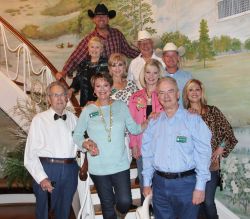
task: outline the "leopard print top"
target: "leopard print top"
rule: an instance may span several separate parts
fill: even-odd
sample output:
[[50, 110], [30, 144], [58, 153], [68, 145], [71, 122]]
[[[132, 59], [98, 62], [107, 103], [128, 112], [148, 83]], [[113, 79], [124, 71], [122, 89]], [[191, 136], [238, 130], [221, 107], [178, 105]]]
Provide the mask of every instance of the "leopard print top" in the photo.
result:
[[111, 94], [111, 99], [114, 100], [120, 100], [124, 102], [128, 105], [129, 100], [130, 96], [138, 90], [138, 89], [134, 81], [130, 80], [129, 81], [128, 79], [127, 84], [125, 88], [120, 90], [116, 90], [115, 88], [112, 89]]
[[212, 137], [211, 141], [212, 149], [213, 151], [224, 142], [225, 146], [224, 149], [225, 153], [222, 156], [226, 158], [233, 149], [238, 142], [234, 135], [233, 129], [232, 128], [230, 124], [227, 120], [225, 116], [223, 114], [217, 107], [213, 106], [207, 105], [207, 112], [204, 114], [202, 114], [202, 118], [207, 125], [210, 129], [212, 133]]

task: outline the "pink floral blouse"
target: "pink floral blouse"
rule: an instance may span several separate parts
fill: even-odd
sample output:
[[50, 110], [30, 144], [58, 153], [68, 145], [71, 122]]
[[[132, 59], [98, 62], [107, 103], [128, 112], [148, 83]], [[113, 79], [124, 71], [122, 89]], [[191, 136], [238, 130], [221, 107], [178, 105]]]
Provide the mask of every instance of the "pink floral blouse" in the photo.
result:
[[[136, 92], [130, 97], [129, 104], [129, 109], [132, 116], [135, 121], [139, 124], [146, 120], [147, 97], [147, 96], [145, 88]], [[141, 152], [142, 138], [142, 134], [138, 135], [133, 135], [131, 134], [129, 135], [130, 139], [130, 145], [129, 143], [130, 148], [132, 148], [136, 145]], [[163, 111], [163, 108], [159, 102], [158, 99], [156, 92], [153, 92], [152, 95], [152, 112], [159, 112]]]

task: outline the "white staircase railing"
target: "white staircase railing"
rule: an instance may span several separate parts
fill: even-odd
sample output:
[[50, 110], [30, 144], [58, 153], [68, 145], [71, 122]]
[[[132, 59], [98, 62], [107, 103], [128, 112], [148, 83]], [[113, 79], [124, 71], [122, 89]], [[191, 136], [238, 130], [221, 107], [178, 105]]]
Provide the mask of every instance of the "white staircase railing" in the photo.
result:
[[[39, 70], [37, 71], [34, 70], [34, 65], [32, 59], [31, 53], [29, 48], [26, 44], [22, 42], [17, 46], [15, 48], [11, 48], [9, 44], [5, 29], [3, 23], [0, 23], [0, 27], [1, 37], [3, 49], [3, 53], [4, 55], [3, 60], [1, 63], [1, 69], [4, 64], [5, 68], [5, 71], [3, 70], [6, 74], [12, 81], [16, 81], [19, 79], [17, 78], [23, 78], [23, 81], [17, 81], [19, 82], [23, 83], [23, 90], [25, 93], [31, 89], [32, 77], [37, 76], [39, 81], [42, 82], [39, 84], [43, 85], [40, 90], [43, 92], [45, 87], [54, 80], [53, 75], [52, 77], [51, 70], [45, 65], [41, 66]], [[16, 61], [17, 59], [15, 72], [14, 73], [12, 68], [11, 72], [9, 68], [10, 64], [10, 61], [8, 56], [8, 52], [17, 54], [16, 55]], [[20, 67], [21, 65], [22, 69], [20, 71]]]
[[[5, 74], [9, 79], [17, 84], [22, 89], [24, 93], [30, 93], [43, 94], [48, 84], [55, 80], [54, 76], [57, 70], [41, 52], [32, 44], [17, 31], [5, 20], [0, 16], [0, 72]], [[74, 96], [71, 98], [71, 102], [77, 114], [80, 114], [80, 108], [78, 102]], [[39, 103], [41, 99], [36, 101]], [[62, 83], [63, 82], [67, 85], [63, 79]]]

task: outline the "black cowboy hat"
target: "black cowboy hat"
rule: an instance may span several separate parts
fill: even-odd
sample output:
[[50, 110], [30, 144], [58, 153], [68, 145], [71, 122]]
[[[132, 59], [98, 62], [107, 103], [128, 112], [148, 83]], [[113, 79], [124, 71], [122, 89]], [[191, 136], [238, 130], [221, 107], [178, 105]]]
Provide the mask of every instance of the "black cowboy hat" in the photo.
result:
[[113, 10], [108, 11], [107, 7], [103, 4], [98, 4], [95, 9], [94, 12], [92, 10], [88, 10], [88, 15], [90, 18], [94, 18], [97, 15], [106, 15], [111, 19], [115, 17], [116, 16], [116, 12], [117, 11]]

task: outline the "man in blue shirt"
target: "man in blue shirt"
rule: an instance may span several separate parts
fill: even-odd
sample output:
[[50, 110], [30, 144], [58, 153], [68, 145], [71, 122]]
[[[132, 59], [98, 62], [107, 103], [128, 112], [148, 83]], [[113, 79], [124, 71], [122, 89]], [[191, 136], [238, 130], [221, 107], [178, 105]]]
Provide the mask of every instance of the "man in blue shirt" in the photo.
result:
[[204, 201], [206, 182], [211, 179], [209, 169], [211, 154], [211, 132], [199, 115], [190, 113], [178, 105], [179, 92], [176, 80], [170, 77], [161, 78], [157, 86], [158, 98], [164, 109], [164, 110], [156, 120], [151, 120], [143, 135], [142, 150], [143, 166], [144, 196], [151, 194], [153, 190], [153, 202], [155, 217], [157, 219], [172, 219], [176, 218], [183, 219], [197, 219], [199, 204]]
[[166, 67], [165, 71], [164, 76], [169, 76], [174, 78], [177, 82], [180, 93], [179, 101], [179, 105], [182, 107], [183, 107], [182, 96], [182, 92], [184, 87], [188, 80], [189, 80], [193, 78], [191, 74], [191, 73], [184, 71], [179, 68], [180, 59], [181, 57], [184, 53], [182, 49], [184, 47], [181, 47], [177, 48], [177, 47], [174, 43], [170, 42], [165, 45], [163, 49], [163, 54], [162, 58], [164, 63], [165, 63]]

